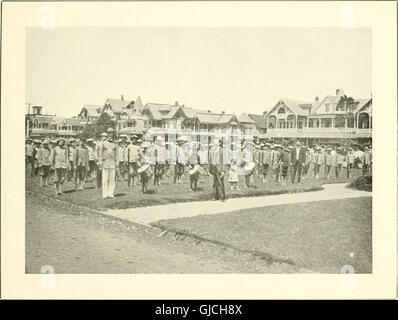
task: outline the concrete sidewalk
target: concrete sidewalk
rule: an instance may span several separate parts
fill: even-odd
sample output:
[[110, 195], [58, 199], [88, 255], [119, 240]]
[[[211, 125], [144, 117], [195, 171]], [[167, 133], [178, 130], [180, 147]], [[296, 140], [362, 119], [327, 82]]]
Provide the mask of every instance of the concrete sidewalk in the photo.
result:
[[346, 188], [347, 184], [328, 184], [323, 186], [324, 190], [299, 193], [274, 195], [255, 197], [228, 199], [224, 202], [218, 201], [201, 201], [154, 206], [115, 210], [104, 211], [103, 214], [116, 218], [125, 220], [136, 223], [147, 225], [153, 222], [166, 219], [171, 219], [223, 213], [239, 210], [277, 205], [328, 200], [364, 197], [372, 197], [372, 192], [360, 191]]

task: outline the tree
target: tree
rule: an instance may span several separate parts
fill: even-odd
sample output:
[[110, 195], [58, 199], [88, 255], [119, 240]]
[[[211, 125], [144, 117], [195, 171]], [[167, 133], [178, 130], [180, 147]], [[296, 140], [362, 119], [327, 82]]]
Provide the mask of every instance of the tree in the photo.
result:
[[[340, 99], [336, 107], [336, 111], [341, 111], [343, 112], [337, 114], [336, 116], [336, 120], [339, 121], [343, 121], [347, 125], [343, 127], [345, 128], [354, 127], [355, 119], [355, 112], [357, 104], [357, 103], [354, 99], [354, 98], [344, 95], [340, 98]], [[347, 140], [349, 131], [347, 130], [344, 131], [344, 135], [345, 145]]]
[[89, 138], [96, 138], [100, 137], [101, 133], [107, 132], [107, 128], [111, 128], [115, 130], [115, 123], [107, 113], [102, 113], [101, 115], [94, 123], [88, 124], [84, 126], [81, 133], [81, 137], [86, 139]]

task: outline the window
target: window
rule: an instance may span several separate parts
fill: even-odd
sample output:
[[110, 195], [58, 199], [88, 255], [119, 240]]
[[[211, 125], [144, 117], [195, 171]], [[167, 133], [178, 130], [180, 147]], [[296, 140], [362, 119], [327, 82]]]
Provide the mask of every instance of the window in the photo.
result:
[[325, 106], [325, 110], [326, 112], [330, 112], [330, 103], [326, 103]]
[[298, 122], [298, 128], [301, 129], [303, 128], [303, 122]]
[[278, 109], [278, 114], [286, 114], [286, 112], [285, 108], [281, 107]]

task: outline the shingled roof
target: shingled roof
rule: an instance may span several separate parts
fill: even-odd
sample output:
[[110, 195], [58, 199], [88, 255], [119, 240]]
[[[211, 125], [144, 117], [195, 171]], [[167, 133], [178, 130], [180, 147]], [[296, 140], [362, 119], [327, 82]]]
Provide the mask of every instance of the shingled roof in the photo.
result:
[[301, 105], [305, 105], [312, 104], [312, 102], [307, 102], [298, 100], [286, 99], [284, 98], [280, 100], [282, 102], [291, 110], [296, 114], [305, 116], [306, 115], [310, 114], [309, 113], [308, 109], [304, 109], [299, 106]]
[[256, 114], [248, 114], [249, 117], [254, 121], [257, 128], [260, 129], [266, 129], [267, 127], [266, 123], [266, 119], [265, 119], [264, 115]]
[[124, 100], [108, 98], [105, 103], [105, 105], [109, 104], [111, 107], [113, 112], [116, 113], [121, 113], [125, 107], [126, 108], [130, 103], [135, 102], [132, 100]]
[[241, 123], [248, 123], [253, 124], [255, 123], [252, 118], [247, 115], [246, 113], [242, 113], [238, 118], [238, 121]]
[[84, 109], [86, 109], [89, 116], [97, 116], [99, 117], [101, 113], [102, 106], [98, 105], [91, 105], [85, 104], [83, 107], [81, 113], [80, 111], [80, 115]]
[[225, 114], [207, 113], [197, 113], [196, 116], [200, 123], [207, 124], [227, 124], [235, 118], [236, 117], [232, 114]]

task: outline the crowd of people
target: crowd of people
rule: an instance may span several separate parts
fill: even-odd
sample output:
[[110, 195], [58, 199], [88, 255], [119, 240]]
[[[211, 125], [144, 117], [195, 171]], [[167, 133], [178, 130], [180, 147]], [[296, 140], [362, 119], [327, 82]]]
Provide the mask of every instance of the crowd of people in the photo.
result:
[[240, 177], [244, 176], [245, 187], [252, 188], [254, 181], [253, 176], [257, 175], [264, 184], [273, 181], [282, 184], [299, 183], [308, 177], [329, 179], [333, 177], [339, 178], [343, 174], [350, 179], [354, 167], [361, 168], [364, 176], [369, 174], [372, 164], [372, 152], [371, 145], [352, 146], [338, 145], [302, 145], [300, 141], [282, 143], [253, 141], [233, 142], [227, 145], [220, 139], [213, 139], [211, 143], [192, 142], [181, 137], [171, 142], [165, 142], [163, 137], [143, 141], [136, 136], [119, 135], [116, 139], [113, 129], [101, 134], [101, 139], [87, 139], [61, 138], [53, 139], [45, 138], [41, 140], [27, 138], [25, 147], [26, 155], [26, 167], [31, 169], [30, 177], [39, 176], [41, 188], [49, 187], [49, 180], [53, 180], [56, 195], [61, 195], [66, 180], [74, 183], [76, 191], [83, 191], [86, 181], [95, 181], [98, 188], [102, 188], [102, 197], [105, 199], [114, 197], [116, 181], [124, 181], [130, 188], [139, 184], [143, 193], [147, 192], [151, 178], [155, 186], [159, 186], [167, 176], [172, 176], [175, 184], [183, 184], [183, 177], [189, 176], [189, 186], [193, 191], [197, 190], [200, 176], [208, 175], [213, 177], [213, 185], [214, 199], [226, 199], [225, 180], [227, 176], [231, 192], [240, 190], [238, 184]]

